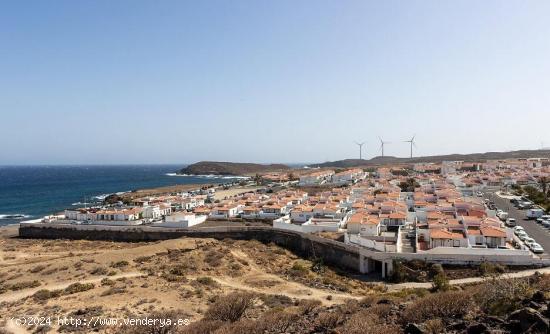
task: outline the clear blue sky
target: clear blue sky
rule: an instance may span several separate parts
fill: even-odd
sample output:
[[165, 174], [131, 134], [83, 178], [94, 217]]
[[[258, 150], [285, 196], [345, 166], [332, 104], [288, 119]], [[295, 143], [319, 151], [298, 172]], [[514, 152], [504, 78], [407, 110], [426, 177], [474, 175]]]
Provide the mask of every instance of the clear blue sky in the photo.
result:
[[379, 155], [377, 135], [395, 143], [387, 145], [386, 155], [408, 156], [408, 145], [400, 142], [417, 133], [417, 155], [532, 149], [550, 144], [550, 1], [293, 1], [4, 1], [0, 2], [0, 164], [127, 163], [182, 163], [206, 160], [269, 162], [312, 162], [358, 157], [354, 140], [367, 140], [366, 157]]

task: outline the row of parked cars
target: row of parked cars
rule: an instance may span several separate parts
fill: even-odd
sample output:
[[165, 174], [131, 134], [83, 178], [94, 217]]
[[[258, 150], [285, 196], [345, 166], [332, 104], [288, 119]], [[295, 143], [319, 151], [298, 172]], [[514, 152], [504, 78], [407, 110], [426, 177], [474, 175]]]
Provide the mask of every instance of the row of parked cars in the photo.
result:
[[550, 228], [550, 215], [544, 215], [536, 219], [536, 222], [542, 226], [546, 228]]
[[521, 210], [530, 209], [534, 207], [534, 203], [527, 198], [522, 196], [523, 197], [518, 198], [514, 198], [509, 201], [517, 208]]
[[535, 239], [531, 238], [525, 231], [523, 227], [519, 226], [515, 226], [517, 227], [514, 227], [514, 234], [522, 241], [523, 241], [526, 246], [534, 253], [539, 254], [544, 252], [544, 250], [540, 244], [536, 243]]

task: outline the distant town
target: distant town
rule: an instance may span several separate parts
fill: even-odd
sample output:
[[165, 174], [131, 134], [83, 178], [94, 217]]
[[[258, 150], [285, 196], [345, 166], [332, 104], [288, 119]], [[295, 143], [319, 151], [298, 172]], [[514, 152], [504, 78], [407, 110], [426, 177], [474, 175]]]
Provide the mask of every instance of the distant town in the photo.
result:
[[550, 217], [547, 213], [547, 182], [550, 178], [550, 160], [546, 158], [526, 158], [479, 162], [445, 161], [438, 163], [420, 163], [372, 168], [301, 168], [257, 174], [226, 184], [204, 186], [187, 191], [134, 198], [111, 198], [111, 204], [91, 207], [73, 208], [34, 221], [21, 223], [22, 228], [31, 224], [69, 224], [75, 226], [144, 226], [158, 228], [184, 229], [203, 226], [208, 223], [214, 226], [237, 224], [246, 226], [254, 223], [303, 234], [316, 234], [360, 249], [366, 254], [361, 266], [362, 273], [380, 269], [377, 260], [381, 260], [383, 273], [391, 272], [391, 263], [383, 260], [399, 258], [407, 260], [421, 259], [446, 264], [474, 264], [489, 260], [510, 265], [546, 265], [549, 258], [546, 252], [550, 247]]

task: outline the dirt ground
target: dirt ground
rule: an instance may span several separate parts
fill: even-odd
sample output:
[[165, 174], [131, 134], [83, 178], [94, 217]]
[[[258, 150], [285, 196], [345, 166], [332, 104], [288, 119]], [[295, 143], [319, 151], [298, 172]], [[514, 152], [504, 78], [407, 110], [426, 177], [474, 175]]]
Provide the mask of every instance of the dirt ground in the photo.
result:
[[210, 184], [183, 184], [179, 185], [174, 185], [155, 188], [147, 189], [141, 189], [134, 191], [122, 194], [121, 197], [126, 200], [149, 196], [155, 196], [168, 194], [182, 192], [199, 189], [203, 187], [208, 187], [213, 186]]
[[[306, 299], [318, 299], [326, 306], [343, 303], [350, 299], [356, 299], [381, 289], [378, 285], [359, 281], [324, 266], [300, 259], [288, 251], [274, 245], [265, 245], [259, 242], [186, 238], [147, 243], [126, 243], [101, 241], [35, 240], [16, 238], [17, 230], [13, 227], [0, 228], [0, 328], [16, 333], [34, 332], [36, 328], [16, 326], [8, 319], [20, 316], [65, 316], [76, 313], [85, 315], [89, 312], [102, 317], [143, 316], [155, 311], [183, 310], [191, 321], [199, 320], [214, 297], [236, 291], [246, 291], [295, 300]], [[54, 325], [50, 332], [66, 330]]]
[[233, 187], [229, 189], [225, 190], [217, 190], [214, 195], [214, 199], [217, 200], [222, 200], [226, 198], [232, 197], [243, 193], [249, 192], [253, 192], [261, 188], [262, 187], [251, 186], [249, 187]]

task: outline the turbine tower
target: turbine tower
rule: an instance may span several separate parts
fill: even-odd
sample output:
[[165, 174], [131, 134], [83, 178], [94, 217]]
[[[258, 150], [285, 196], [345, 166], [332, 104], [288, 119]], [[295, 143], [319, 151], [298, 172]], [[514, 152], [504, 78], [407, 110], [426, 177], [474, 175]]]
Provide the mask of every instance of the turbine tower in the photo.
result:
[[357, 142], [356, 140], [355, 144], [359, 146], [359, 159], [362, 160], [362, 148], [365, 143], [366, 142]]
[[416, 135], [412, 135], [414, 136], [409, 140], [403, 141], [409, 143], [410, 143], [410, 156], [411, 160], [413, 156], [413, 144], [415, 148], [416, 146], [416, 145], [414, 141]]
[[384, 142], [381, 137], [378, 137], [380, 141], [381, 145], [380, 147], [382, 155], [383, 158], [384, 156], [384, 146], [385, 144], [389, 144], [391, 142]]

